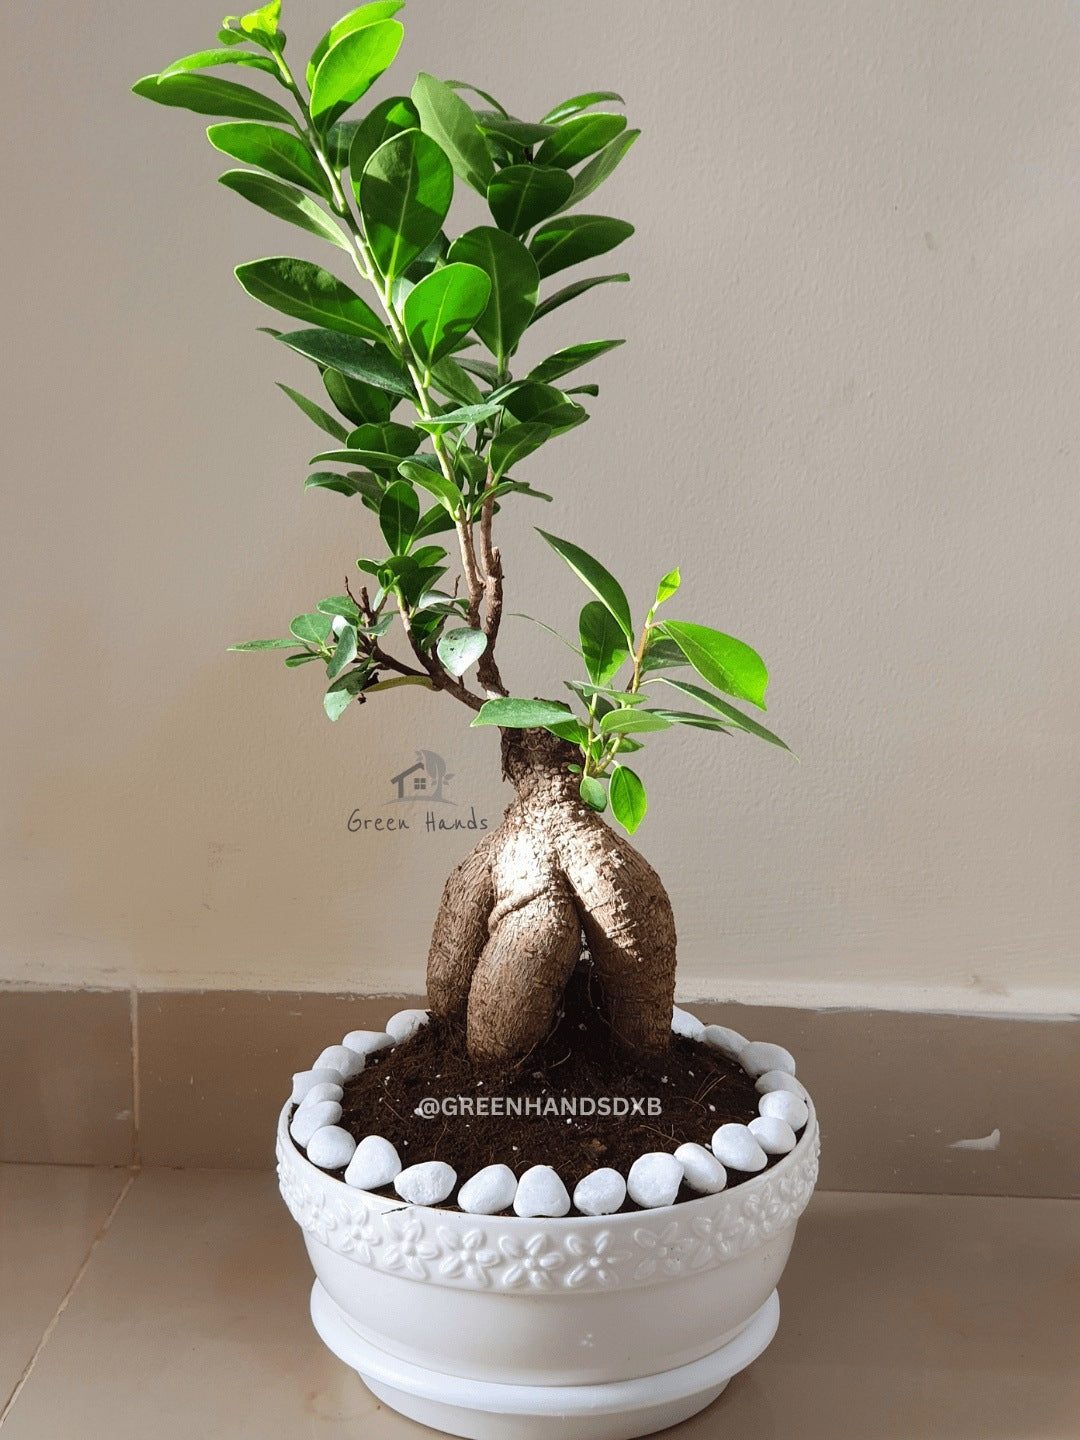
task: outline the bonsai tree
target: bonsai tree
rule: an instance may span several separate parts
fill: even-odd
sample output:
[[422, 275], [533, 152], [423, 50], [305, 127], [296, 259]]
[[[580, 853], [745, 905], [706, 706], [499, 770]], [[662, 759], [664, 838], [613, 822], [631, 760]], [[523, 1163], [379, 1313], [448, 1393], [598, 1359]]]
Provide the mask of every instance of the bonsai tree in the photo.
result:
[[[681, 581], [677, 568], [662, 577], [643, 616], [635, 618], [624, 588], [603, 564], [571, 540], [538, 531], [587, 591], [574, 649], [581, 669], [565, 682], [570, 698], [530, 699], [527, 680], [508, 685], [497, 660], [506, 575], [497, 536], [502, 505], [552, 499], [528, 483], [528, 457], [585, 423], [598, 386], [575, 379], [578, 371], [623, 342], [575, 339], [536, 363], [519, 364], [519, 348], [535, 327], [594, 287], [630, 279], [625, 272], [562, 278], [619, 246], [634, 227], [585, 206], [637, 139], [612, 92], [596, 91], [560, 102], [535, 122], [518, 119], [485, 90], [421, 73], [407, 95], [391, 95], [360, 116], [353, 108], [394, 61], [403, 39], [402, 0], [377, 0], [349, 12], [326, 32], [302, 67], [288, 59], [278, 0], [247, 15], [226, 17], [215, 48], [187, 56], [133, 86], [142, 98], [219, 118], [206, 132], [212, 145], [245, 168], [227, 169], [220, 182], [252, 204], [324, 241], [364, 282], [359, 294], [333, 270], [285, 254], [244, 262], [235, 272], [246, 292], [302, 327], [267, 331], [279, 344], [314, 364], [326, 396], [319, 402], [283, 383], [280, 388], [326, 436], [305, 483], [372, 512], [356, 582], [292, 619], [289, 636], [236, 645], [236, 650], [285, 650], [285, 665], [325, 667], [324, 708], [330, 719], [404, 685], [441, 693], [471, 712], [471, 725], [501, 728], [503, 773], [517, 793], [502, 822], [459, 864], [446, 882], [430, 946], [426, 983], [433, 1012], [463, 1022], [474, 1061], [516, 1061], [546, 1037], [585, 939], [615, 1043], [631, 1051], [660, 1052], [669, 1041], [677, 939], [669, 897], [653, 868], [604, 817], [633, 834], [646, 813], [646, 788], [627, 760], [657, 733], [684, 726], [784, 743], [732, 701], [764, 709], [767, 669], [755, 650], [717, 629], [667, 616]], [[456, 188], [463, 185], [482, 196], [491, 220], [453, 236], [446, 225]], [[276, 85], [276, 95], [204, 72], [221, 69]]]

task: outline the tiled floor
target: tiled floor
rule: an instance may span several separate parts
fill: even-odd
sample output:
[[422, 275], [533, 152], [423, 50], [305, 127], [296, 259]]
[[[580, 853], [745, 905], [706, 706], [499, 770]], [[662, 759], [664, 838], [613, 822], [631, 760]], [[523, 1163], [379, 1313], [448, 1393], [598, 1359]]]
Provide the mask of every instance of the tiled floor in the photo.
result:
[[[124, 1192], [126, 1172], [30, 1166], [0, 1167], [0, 1402], [3, 1440], [390, 1440], [433, 1434], [380, 1408], [356, 1377], [321, 1348], [306, 1316], [309, 1270], [300, 1239], [267, 1173], [146, 1170]], [[668, 1434], [681, 1440], [938, 1440], [1076, 1440], [1080, 1433], [1080, 1202], [823, 1193], [806, 1215], [783, 1283], [781, 1332], [768, 1352], [705, 1414]]]

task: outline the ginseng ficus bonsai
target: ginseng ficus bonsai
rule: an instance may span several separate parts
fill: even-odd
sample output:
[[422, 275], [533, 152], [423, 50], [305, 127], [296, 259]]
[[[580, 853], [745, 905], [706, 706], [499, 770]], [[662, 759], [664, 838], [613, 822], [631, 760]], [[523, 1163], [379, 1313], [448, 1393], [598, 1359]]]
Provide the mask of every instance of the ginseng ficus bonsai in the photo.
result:
[[[630, 223], [593, 212], [592, 198], [636, 141], [613, 92], [595, 91], [558, 103], [537, 121], [519, 120], [484, 90], [421, 72], [408, 95], [390, 95], [362, 115], [354, 107], [393, 62], [402, 43], [401, 0], [363, 4], [330, 27], [306, 62], [293, 66], [276, 1], [242, 17], [226, 17], [215, 48], [188, 56], [134, 85], [140, 97], [223, 119], [206, 131], [213, 146], [242, 165], [222, 174], [220, 183], [275, 217], [320, 238], [364, 283], [359, 294], [332, 269], [289, 256], [251, 260], [235, 270], [246, 292], [303, 327], [268, 331], [282, 346], [312, 363], [332, 410], [283, 383], [280, 388], [326, 436], [305, 483], [372, 512], [357, 581], [292, 620], [289, 638], [250, 641], [235, 650], [287, 650], [285, 665], [325, 667], [329, 719], [403, 685], [441, 692], [473, 712], [472, 725], [501, 728], [503, 771], [517, 793], [501, 824], [464, 859], [447, 881], [433, 932], [426, 976], [433, 1011], [466, 1022], [469, 1053], [476, 1062], [518, 1060], [546, 1037], [585, 940], [613, 1036], [622, 1048], [656, 1053], [668, 1044], [677, 938], [669, 898], [654, 869], [603, 816], [632, 834], [646, 814], [646, 790], [626, 760], [656, 733], [680, 726], [783, 742], [731, 701], [764, 708], [767, 668], [753, 648], [714, 628], [666, 616], [681, 583], [677, 568], [661, 579], [643, 619], [635, 622], [626, 592], [604, 565], [571, 540], [538, 532], [590, 593], [579, 620], [580, 675], [565, 682], [573, 701], [520, 698], [501, 674], [497, 653], [504, 604], [504, 562], [496, 540], [501, 506], [549, 499], [527, 480], [529, 456], [584, 423], [598, 388], [575, 373], [622, 341], [578, 340], [524, 365], [518, 358], [574, 314], [570, 303], [597, 285], [629, 280], [627, 273], [580, 273], [633, 234]], [[446, 223], [460, 185], [482, 196], [491, 219], [454, 236]], [[203, 73], [217, 68], [280, 87], [275, 94]]]

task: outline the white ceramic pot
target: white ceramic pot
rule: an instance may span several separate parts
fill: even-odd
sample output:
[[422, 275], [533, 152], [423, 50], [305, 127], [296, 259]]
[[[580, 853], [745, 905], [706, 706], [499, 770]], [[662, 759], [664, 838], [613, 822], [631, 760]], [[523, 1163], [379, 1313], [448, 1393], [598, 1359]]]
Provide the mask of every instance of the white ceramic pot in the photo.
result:
[[289, 1105], [280, 1114], [277, 1144], [280, 1190], [303, 1235], [317, 1277], [311, 1299], [313, 1323], [324, 1341], [387, 1405], [437, 1429], [478, 1440], [610, 1440], [650, 1433], [698, 1412], [765, 1348], [775, 1331], [779, 1312], [775, 1290], [817, 1178], [818, 1128], [813, 1107], [797, 1147], [771, 1168], [729, 1190], [661, 1209], [603, 1216], [544, 1219], [474, 1215], [409, 1204], [348, 1186], [309, 1163], [288, 1136]]

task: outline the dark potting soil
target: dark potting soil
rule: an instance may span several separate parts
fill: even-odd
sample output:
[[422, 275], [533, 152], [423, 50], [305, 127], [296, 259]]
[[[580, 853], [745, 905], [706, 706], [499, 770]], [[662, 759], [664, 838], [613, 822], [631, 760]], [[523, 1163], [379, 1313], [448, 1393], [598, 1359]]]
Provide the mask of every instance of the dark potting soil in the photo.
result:
[[[651, 1151], [670, 1151], [690, 1140], [708, 1147], [714, 1130], [725, 1122], [747, 1123], [758, 1114], [755, 1084], [739, 1066], [705, 1045], [673, 1034], [667, 1053], [660, 1057], [617, 1055], [596, 999], [591, 970], [583, 964], [568, 985], [562, 1013], [548, 1038], [518, 1066], [476, 1066], [467, 1055], [464, 1028], [434, 1016], [408, 1041], [370, 1056], [363, 1072], [346, 1083], [340, 1124], [358, 1139], [373, 1133], [392, 1141], [404, 1165], [439, 1159], [451, 1165], [462, 1183], [486, 1165], [504, 1162], [519, 1176], [537, 1162], [553, 1166], [571, 1193], [579, 1180], [598, 1167], [613, 1167], [625, 1176], [638, 1156]], [[477, 1114], [483, 1096], [489, 1108], [519, 1099], [521, 1114]], [[440, 1111], [429, 1119], [417, 1112], [424, 1102], [440, 1101]], [[728, 1170], [728, 1188], [750, 1177], [743, 1172]], [[581, 1114], [583, 1096], [597, 1102], [596, 1114]], [[678, 1201], [700, 1198], [683, 1186]], [[580, 1113], [568, 1115], [563, 1101], [574, 1101]], [[448, 1098], [459, 1113], [445, 1113]], [[638, 1209], [629, 1199], [623, 1209]]]

